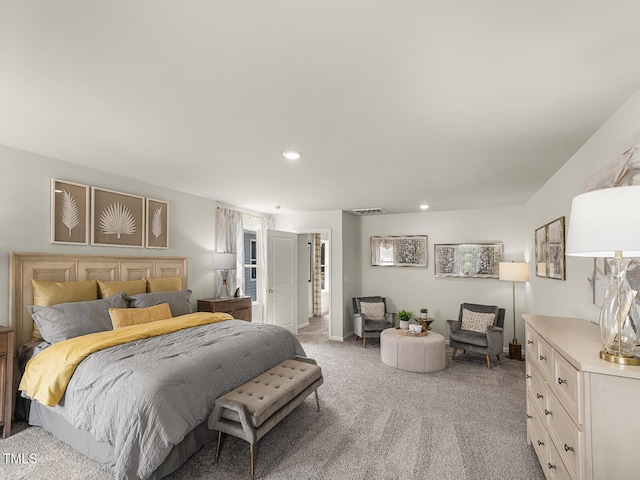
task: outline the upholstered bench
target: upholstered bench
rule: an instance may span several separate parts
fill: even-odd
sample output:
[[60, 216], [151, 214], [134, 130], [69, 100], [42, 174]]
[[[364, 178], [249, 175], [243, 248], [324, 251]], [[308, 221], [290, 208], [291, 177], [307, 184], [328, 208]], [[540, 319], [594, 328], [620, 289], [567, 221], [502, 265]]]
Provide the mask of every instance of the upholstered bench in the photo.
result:
[[323, 382], [322, 372], [314, 359], [298, 356], [283, 362], [241, 386], [227, 393], [215, 401], [213, 411], [208, 421], [208, 428], [219, 431], [214, 462], [217, 464], [223, 432], [250, 442], [251, 468], [251, 478], [254, 479], [254, 444], [275, 426], [289, 413], [307, 398], [314, 391], [318, 410], [319, 406], [317, 389]]

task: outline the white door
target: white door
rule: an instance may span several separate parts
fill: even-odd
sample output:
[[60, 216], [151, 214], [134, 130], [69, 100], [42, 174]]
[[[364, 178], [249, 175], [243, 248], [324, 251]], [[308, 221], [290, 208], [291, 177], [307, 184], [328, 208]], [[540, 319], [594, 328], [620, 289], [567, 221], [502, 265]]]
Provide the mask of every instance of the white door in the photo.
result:
[[267, 230], [267, 322], [285, 327], [297, 334], [297, 234], [272, 230]]

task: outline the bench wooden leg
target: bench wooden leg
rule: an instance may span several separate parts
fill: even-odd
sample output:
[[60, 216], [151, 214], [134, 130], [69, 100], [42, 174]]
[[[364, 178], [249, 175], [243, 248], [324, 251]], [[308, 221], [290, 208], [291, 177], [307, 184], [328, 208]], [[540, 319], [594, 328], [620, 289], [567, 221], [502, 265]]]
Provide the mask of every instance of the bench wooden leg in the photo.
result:
[[254, 445], [252, 442], [250, 445], [251, 465], [251, 480], [254, 480], [254, 453], [255, 455], [254, 449]]
[[217, 464], [218, 460], [220, 447], [221, 443], [222, 435], [222, 431], [219, 431], [218, 439], [216, 447], [215, 458], [214, 464]]

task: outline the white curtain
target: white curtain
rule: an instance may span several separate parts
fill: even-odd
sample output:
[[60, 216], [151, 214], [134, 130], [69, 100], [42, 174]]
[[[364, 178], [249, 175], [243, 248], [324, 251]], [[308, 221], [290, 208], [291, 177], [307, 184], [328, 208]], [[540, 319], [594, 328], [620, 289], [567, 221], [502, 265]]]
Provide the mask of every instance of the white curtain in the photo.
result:
[[[228, 273], [227, 283], [230, 295], [233, 297], [236, 288], [240, 288], [240, 293], [244, 295], [244, 235], [243, 216], [241, 212], [234, 210], [219, 207], [217, 216], [216, 241], [216, 252], [236, 253], [236, 269]], [[219, 297], [223, 284], [221, 271], [216, 271], [217, 296]]]

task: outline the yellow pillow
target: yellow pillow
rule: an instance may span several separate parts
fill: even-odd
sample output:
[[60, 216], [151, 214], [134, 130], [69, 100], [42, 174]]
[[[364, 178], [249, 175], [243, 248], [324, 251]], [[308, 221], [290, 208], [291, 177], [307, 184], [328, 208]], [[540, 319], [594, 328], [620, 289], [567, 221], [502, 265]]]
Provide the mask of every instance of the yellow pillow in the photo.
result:
[[145, 308], [110, 308], [109, 313], [112, 323], [114, 329], [134, 325], [142, 324], [172, 318], [171, 310], [168, 303], [163, 303], [157, 305]]
[[[63, 303], [94, 300], [98, 299], [97, 281], [93, 280], [74, 282], [55, 282], [32, 279], [31, 281], [33, 289], [35, 306], [50, 306]], [[38, 326], [34, 323], [32, 341], [42, 341]]]
[[176, 277], [154, 278], [144, 277], [147, 283], [147, 293], [163, 292], [170, 291], [175, 291], [182, 290], [182, 280], [180, 276], [174, 276]]
[[139, 280], [129, 281], [119, 281], [105, 282], [97, 279], [100, 298], [106, 298], [117, 294], [123, 292], [128, 296], [134, 295], [142, 293], [146, 293], [146, 282], [144, 278]]

